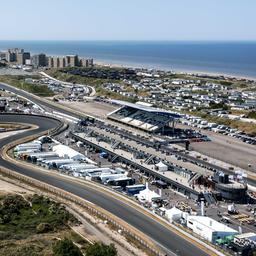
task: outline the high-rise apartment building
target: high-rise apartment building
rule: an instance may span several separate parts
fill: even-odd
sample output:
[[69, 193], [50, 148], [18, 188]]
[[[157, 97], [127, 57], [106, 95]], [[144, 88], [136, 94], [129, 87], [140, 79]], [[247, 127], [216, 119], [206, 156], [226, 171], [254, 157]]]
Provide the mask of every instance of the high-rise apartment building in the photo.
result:
[[79, 60], [78, 55], [67, 55], [66, 58], [66, 66], [71, 67], [79, 66]]
[[93, 65], [93, 59], [87, 59], [84, 58], [80, 59], [80, 66], [85, 67], [92, 67]]
[[54, 66], [53, 57], [49, 56], [48, 59], [48, 66], [49, 68], [53, 68]]
[[17, 60], [17, 55], [20, 54], [24, 53], [24, 49], [14, 48], [10, 49], [9, 48], [6, 54], [6, 60], [9, 62], [16, 62]]
[[0, 60], [6, 60], [7, 58], [7, 52], [0, 52]]
[[48, 57], [48, 67], [51, 68], [55, 68], [74, 67], [78, 67], [80, 66], [89, 67], [93, 66], [93, 59], [88, 59], [82, 58], [84, 59], [79, 59], [78, 55], [68, 55], [64, 57], [55, 56], [51, 57]]
[[14, 48], [12, 49], [8, 49], [7, 53], [6, 54], [6, 60], [9, 62], [17, 62], [17, 64], [24, 65], [26, 62], [26, 60], [30, 59], [30, 53], [28, 52], [24, 52], [24, 49]]
[[66, 67], [66, 58], [64, 57], [52, 56], [54, 57], [48, 57], [48, 67], [51, 68], [62, 68]]
[[66, 67], [66, 58], [64, 57], [59, 57], [59, 68], [63, 68]]
[[31, 59], [31, 64], [35, 67], [43, 67], [47, 66], [47, 58], [45, 54], [41, 53], [42, 54], [33, 55]]
[[16, 58], [16, 60], [17, 64], [21, 65], [25, 65], [27, 59], [28, 61], [30, 58], [30, 53], [28, 52], [20, 52], [22, 53], [17, 53]]

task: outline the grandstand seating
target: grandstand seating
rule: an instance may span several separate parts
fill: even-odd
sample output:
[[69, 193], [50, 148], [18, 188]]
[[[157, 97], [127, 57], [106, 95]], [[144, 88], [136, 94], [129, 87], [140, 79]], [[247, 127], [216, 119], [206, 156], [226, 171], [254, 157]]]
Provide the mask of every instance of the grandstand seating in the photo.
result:
[[168, 114], [163, 114], [156, 112], [152, 112], [145, 110], [138, 109], [127, 106], [124, 106], [114, 112], [109, 114], [108, 118], [139, 128], [148, 131], [155, 131], [167, 125], [172, 119]]

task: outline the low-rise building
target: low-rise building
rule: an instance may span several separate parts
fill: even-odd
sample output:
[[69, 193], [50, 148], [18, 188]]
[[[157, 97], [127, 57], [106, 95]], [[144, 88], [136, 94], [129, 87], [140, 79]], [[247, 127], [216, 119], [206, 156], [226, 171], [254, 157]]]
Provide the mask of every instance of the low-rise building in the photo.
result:
[[187, 227], [191, 229], [194, 233], [209, 241], [213, 243], [215, 243], [217, 239], [221, 239], [231, 235], [235, 235], [239, 232], [213, 219], [206, 216], [188, 216], [187, 219]]

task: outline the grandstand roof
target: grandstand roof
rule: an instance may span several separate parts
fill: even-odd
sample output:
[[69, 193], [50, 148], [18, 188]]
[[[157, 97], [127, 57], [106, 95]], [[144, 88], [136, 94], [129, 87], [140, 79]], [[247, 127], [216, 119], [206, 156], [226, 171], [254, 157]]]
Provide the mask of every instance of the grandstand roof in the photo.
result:
[[152, 107], [144, 105], [131, 103], [129, 102], [118, 100], [111, 100], [111, 102], [119, 105], [126, 106], [137, 109], [148, 112], [155, 113], [163, 114], [168, 115], [174, 118], [180, 118], [181, 116], [179, 114], [169, 111]]

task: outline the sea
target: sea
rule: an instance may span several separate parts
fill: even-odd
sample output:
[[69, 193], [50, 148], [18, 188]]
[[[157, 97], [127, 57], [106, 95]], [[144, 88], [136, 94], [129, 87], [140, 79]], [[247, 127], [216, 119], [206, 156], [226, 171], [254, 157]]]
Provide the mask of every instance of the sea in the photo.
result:
[[95, 62], [113, 65], [119, 65], [131, 67], [141, 67], [166, 70], [172, 70], [178, 72], [208, 73], [213, 74], [219, 74], [256, 79], [256, 42], [241, 42], [195, 41], [191, 42], [187, 41], [0, 41], [0, 51], [15, 47], [23, 48], [33, 54], [44, 52], [48, 55], [58, 55], [77, 54], [81, 57], [93, 58]]

